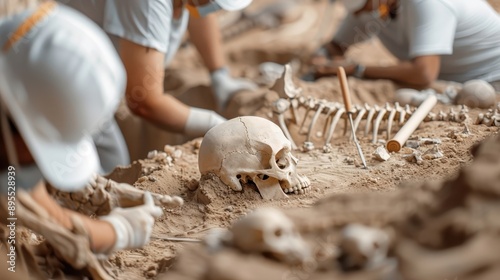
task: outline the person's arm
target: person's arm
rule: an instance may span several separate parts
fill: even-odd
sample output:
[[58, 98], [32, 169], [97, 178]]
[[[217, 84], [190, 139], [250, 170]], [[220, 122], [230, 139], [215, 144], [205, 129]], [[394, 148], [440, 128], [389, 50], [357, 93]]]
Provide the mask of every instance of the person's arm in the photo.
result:
[[226, 63], [223, 50], [222, 37], [216, 15], [211, 13], [210, 15], [200, 18], [190, 17], [189, 22], [188, 29], [190, 36], [190, 40], [196, 48], [200, 55], [207, 69], [211, 72], [226, 66]]
[[47, 193], [45, 184], [42, 181], [37, 184], [31, 193], [32, 198], [38, 203], [58, 222], [66, 228], [71, 230], [73, 226], [71, 218], [74, 214], [80, 218], [89, 234], [91, 242], [91, 249], [95, 252], [108, 252], [114, 245], [116, 241], [116, 235], [112, 225], [108, 222], [97, 220], [93, 220], [88, 217], [62, 207]]
[[438, 78], [440, 67], [441, 58], [437, 55], [431, 55], [429, 56], [424, 56], [418, 57], [410, 61], [401, 62], [394, 66], [381, 67], [371, 66], [366, 67], [364, 74], [364, 78], [375, 79], [387, 79], [417, 87], [422, 87], [424, 88], [429, 86]]
[[163, 64], [165, 55], [157, 50], [139, 45], [124, 39], [120, 39], [120, 54], [127, 73], [126, 101], [128, 106], [133, 113], [155, 124], [164, 129], [175, 132], [183, 132], [189, 115], [189, 107], [178, 100], [174, 97], [163, 92], [164, 69]]
[[215, 99], [216, 105], [216, 110], [220, 112], [224, 110], [228, 102], [235, 93], [246, 90], [253, 90], [257, 88], [255, 84], [246, 80], [232, 77], [226, 63], [223, 50], [222, 37], [215, 13], [202, 18], [195, 18], [191, 17], [189, 23], [188, 28], [191, 42], [195, 45], [203, 60], [205, 65], [210, 72], [211, 84]]
[[[417, 87], [427, 87], [438, 78], [440, 67], [440, 56], [435, 55], [418, 57], [410, 61], [401, 62], [393, 66], [367, 66], [363, 74], [363, 78], [374, 79], [387, 79]], [[354, 75], [356, 65], [352, 64], [344, 65], [340, 63], [330, 63], [332, 64], [315, 67], [317, 71], [316, 76], [317, 78], [336, 75], [338, 66], [344, 66], [347, 75]]]

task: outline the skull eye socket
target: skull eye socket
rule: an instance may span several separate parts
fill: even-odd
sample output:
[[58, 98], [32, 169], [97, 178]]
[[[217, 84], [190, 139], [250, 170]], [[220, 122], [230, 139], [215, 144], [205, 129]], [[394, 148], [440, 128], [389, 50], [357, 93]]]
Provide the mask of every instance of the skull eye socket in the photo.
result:
[[278, 152], [275, 157], [275, 161], [279, 169], [284, 169], [288, 167], [290, 163], [289, 162], [287, 155], [288, 153], [289, 155], [290, 151], [289, 149], [285, 147]]
[[257, 175], [260, 179], [265, 181], [265, 180], [269, 179], [269, 176], [264, 174], [261, 174]]

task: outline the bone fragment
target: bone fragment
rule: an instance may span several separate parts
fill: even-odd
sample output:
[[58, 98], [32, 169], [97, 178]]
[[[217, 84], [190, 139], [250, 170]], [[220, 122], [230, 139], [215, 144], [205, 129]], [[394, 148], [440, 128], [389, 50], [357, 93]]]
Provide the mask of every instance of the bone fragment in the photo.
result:
[[429, 160], [442, 158], [444, 156], [438, 145], [436, 143], [436, 145], [425, 152], [422, 157], [423, 157], [423, 159]]
[[417, 150], [415, 150], [409, 155], [405, 155], [404, 158], [409, 162], [415, 163], [419, 164], [419, 165], [423, 163], [423, 160], [421, 152]]
[[389, 153], [387, 151], [384, 146], [381, 146], [377, 147], [373, 154], [374, 158], [380, 161], [387, 161], [390, 157]]
[[293, 81], [293, 71], [290, 64], [286, 64], [284, 70], [283, 75], [278, 79], [277, 79], [275, 83], [270, 89], [278, 93], [281, 98], [287, 98], [292, 99], [297, 98], [301, 93], [303, 89], [296, 87]]

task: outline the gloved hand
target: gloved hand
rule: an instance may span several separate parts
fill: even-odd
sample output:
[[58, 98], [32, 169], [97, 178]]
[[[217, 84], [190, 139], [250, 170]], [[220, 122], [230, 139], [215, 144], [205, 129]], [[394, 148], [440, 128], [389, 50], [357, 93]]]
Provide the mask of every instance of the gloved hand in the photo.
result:
[[205, 135], [211, 128], [226, 121], [227, 120], [213, 111], [194, 107], [191, 107], [188, 118], [184, 128], [184, 134], [191, 137], [201, 137]]
[[163, 214], [162, 209], [154, 204], [154, 201], [151, 193], [147, 192], [144, 195], [144, 205], [128, 208], [116, 208], [111, 211], [109, 215], [100, 217], [100, 220], [109, 222], [115, 230], [116, 236], [116, 242], [110, 252], [125, 249], [131, 249], [143, 247], [145, 245], [149, 242], [155, 220], [155, 219]]
[[232, 95], [240, 91], [245, 90], [253, 90], [257, 89], [257, 85], [250, 81], [244, 79], [231, 77], [227, 68], [221, 68], [211, 73], [211, 85], [215, 96], [217, 111], [221, 112], [224, 109]]

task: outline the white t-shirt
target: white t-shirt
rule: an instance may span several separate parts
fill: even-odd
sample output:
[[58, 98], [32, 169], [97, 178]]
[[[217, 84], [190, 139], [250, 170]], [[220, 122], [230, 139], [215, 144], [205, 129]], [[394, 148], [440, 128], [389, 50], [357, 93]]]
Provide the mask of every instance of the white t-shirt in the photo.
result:
[[183, 36], [187, 28], [189, 14], [186, 9], [178, 20], [173, 18], [173, 7], [172, 0], [56, 0], [81, 12], [91, 19], [104, 29], [110, 36], [116, 45], [117, 38], [122, 38], [143, 46], [155, 49], [165, 54], [165, 67], [168, 65], [180, 46]]
[[490, 82], [500, 80], [500, 17], [485, 0], [400, 0], [401, 9], [396, 19], [392, 21], [386, 21], [375, 19], [369, 14], [364, 14], [357, 17], [353, 15], [348, 15], [335, 35], [333, 40], [341, 45], [348, 46], [367, 39], [373, 36], [377, 36], [388, 50], [400, 60], [409, 60], [418, 56], [431, 55], [441, 55], [441, 67], [438, 79], [463, 82], [473, 79], [482, 79]]

